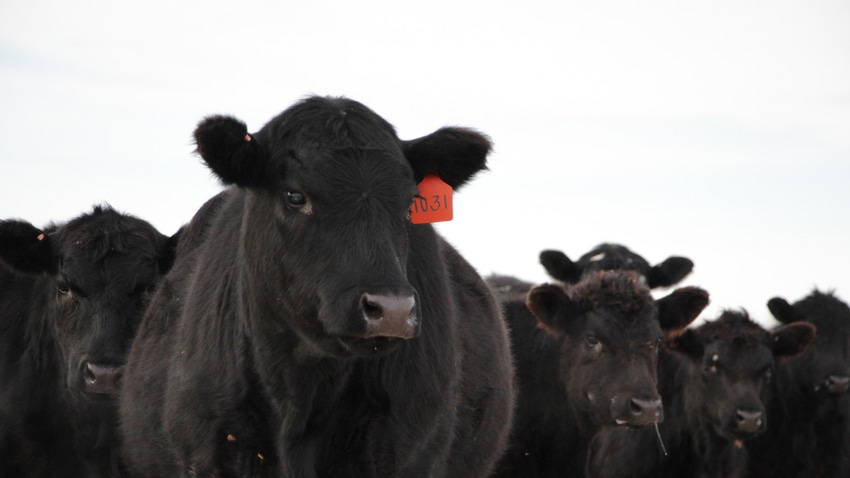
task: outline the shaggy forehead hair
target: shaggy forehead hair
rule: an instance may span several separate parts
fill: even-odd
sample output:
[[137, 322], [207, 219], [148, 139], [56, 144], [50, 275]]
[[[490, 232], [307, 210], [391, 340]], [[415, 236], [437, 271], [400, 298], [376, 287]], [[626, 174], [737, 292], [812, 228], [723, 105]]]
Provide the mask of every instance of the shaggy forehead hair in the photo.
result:
[[712, 321], [708, 321], [697, 329], [700, 335], [715, 340], [751, 347], [768, 339], [768, 332], [755, 322], [751, 320], [746, 311], [724, 310], [718, 319]]
[[63, 243], [73, 246], [77, 249], [82, 248], [86, 250], [86, 254], [89, 259], [95, 262], [101, 261], [111, 254], [126, 254], [134, 251], [147, 242], [157, 240], [153, 227], [146, 222], [136, 218], [117, 212], [108, 205], [96, 205], [90, 214], [83, 215], [68, 222], [60, 231]]
[[346, 148], [351, 147], [385, 149], [391, 146], [397, 147], [397, 139], [394, 127], [363, 104], [346, 98], [322, 97], [311, 97], [298, 102], [270, 121], [260, 132], [265, 135], [271, 149], [291, 147], [296, 144], [306, 147], [320, 145], [332, 148]]
[[573, 287], [570, 291], [570, 297], [586, 309], [603, 308], [628, 316], [639, 316], [651, 312], [655, 305], [649, 289], [641, 279], [640, 275], [633, 271], [597, 271], [588, 275]]
[[799, 319], [808, 321], [815, 324], [818, 328], [822, 336], [826, 335], [837, 334], [842, 330], [846, 330], [850, 329], [850, 307], [836, 296], [834, 291], [822, 292], [816, 289], [811, 294], [794, 305], [794, 309], [800, 315]]

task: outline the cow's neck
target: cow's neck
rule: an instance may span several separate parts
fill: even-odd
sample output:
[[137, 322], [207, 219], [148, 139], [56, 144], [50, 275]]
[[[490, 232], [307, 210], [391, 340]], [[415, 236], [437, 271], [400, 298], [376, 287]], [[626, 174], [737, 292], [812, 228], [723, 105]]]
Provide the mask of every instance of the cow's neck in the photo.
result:
[[697, 476], [705, 477], [730, 478], [740, 476], [746, 470], [747, 452], [742, 442], [731, 442], [727, 438], [716, 435], [710, 423], [702, 422], [693, 424], [692, 432], [693, 436], [692, 451], [694, 458], [693, 463], [700, 463], [701, 472]]
[[[343, 399], [346, 389], [355, 385], [351, 378], [356, 366], [356, 360], [316, 359], [305, 360], [297, 357], [297, 344], [286, 353], [280, 353], [283, 347], [279, 349], [276, 361], [260, 361], [260, 366], [256, 368], [259, 378], [266, 390], [270, 405], [278, 420], [276, 441], [276, 450], [280, 450], [280, 462], [281, 470], [285, 476], [314, 476], [323, 465], [321, 461], [332, 445], [333, 433], [337, 425], [334, 420], [336, 410], [349, 406]], [[254, 349], [261, 354], [265, 346], [259, 346]], [[364, 416], [368, 416], [368, 411], [357, 410]]]

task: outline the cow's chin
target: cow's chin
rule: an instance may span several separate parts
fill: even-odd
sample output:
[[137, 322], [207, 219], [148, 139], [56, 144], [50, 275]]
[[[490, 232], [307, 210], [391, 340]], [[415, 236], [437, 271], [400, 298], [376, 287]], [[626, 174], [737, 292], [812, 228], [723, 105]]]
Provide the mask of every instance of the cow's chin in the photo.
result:
[[350, 357], [365, 357], [380, 356], [388, 353], [394, 350], [400, 344], [406, 340], [404, 339], [392, 337], [372, 337], [368, 338], [354, 337], [340, 337], [339, 342]]
[[66, 396], [70, 396], [73, 402], [81, 405], [84, 404], [89, 407], [104, 407], [109, 408], [114, 406], [117, 404], [118, 396], [117, 394], [108, 394], [88, 393], [77, 387], [66, 387]]
[[761, 434], [762, 431], [754, 432], [727, 431], [727, 437], [729, 441], [736, 442], [744, 442], [752, 439]]
[[761, 434], [763, 430], [756, 432], [744, 432], [730, 427], [726, 427], [717, 431], [718, 436], [721, 437], [731, 443], [735, 443], [737, 447], [742, 443], [752, 439]]

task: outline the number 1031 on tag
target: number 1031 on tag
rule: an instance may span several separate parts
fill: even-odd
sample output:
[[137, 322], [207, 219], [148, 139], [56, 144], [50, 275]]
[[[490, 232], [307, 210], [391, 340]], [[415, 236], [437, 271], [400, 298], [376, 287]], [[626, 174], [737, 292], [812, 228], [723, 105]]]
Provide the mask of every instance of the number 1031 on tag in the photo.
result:
[[414, 224], [421, 224], [446, 221], [451, 221], [453, 216], [452, 209], [452, 188], [435, 175], [428, 175], [418, 184], [418, 194], [414, 199], [410, 209], [411, 222]]

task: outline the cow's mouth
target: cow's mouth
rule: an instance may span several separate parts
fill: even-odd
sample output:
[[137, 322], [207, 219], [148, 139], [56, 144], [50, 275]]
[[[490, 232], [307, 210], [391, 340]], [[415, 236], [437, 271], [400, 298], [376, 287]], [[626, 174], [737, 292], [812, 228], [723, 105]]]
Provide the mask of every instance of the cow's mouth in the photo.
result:
[[746, 432], [736, 431], [732, 431], [731, 434], [732, 441], [736, 443], [739, 442], [744, 442], [754, 438], [759, 435], [761, 431]]
[[646, 428], [652, 425], [656, 425], [658, 422], [635, 423], [622, 420], [616, 420], [615, 423], [616, 426], [628, 429], [634, 430], [638, 430]]
[[394, 337], [371, 337], [367, 338], [357, 337], [342, 337], [338, 340], [345, 347], [347, 351], [356, 356], [378, 356], [389, 352], [397, 347], [402, 342], [406, 339]]

